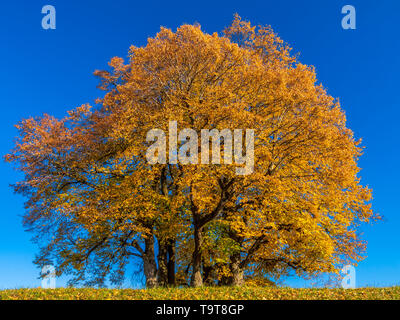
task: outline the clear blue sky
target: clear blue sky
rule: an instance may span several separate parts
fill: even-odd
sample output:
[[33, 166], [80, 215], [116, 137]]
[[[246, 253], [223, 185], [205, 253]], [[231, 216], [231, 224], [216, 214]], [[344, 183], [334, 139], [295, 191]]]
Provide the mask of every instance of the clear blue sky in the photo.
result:
[[[124, 0], [102, 1], [86, 1], [27, 0], [23, 1], [1, 1], [0, 35], [2, 43], [0, 53], [0, 101], [2, 109], [0, 151], [4, 156], [11, 148], [17, 130], [12, 126], [24, 117], [40, 115], [45, 112], [60, 117], [68, 110], [86, 102], [92, 103], [100, 94], [96, 87], [97, 81], [92, 74], [95, 69], [103, 69], [112, 56], [126, 56], [129, 46], [145, 44], [147, 37], [155, 35], [161, 25], [174, 29], [183, 23], [199, 22], [206, 32], [220, 31], [230, 23], [235, 12], [256, 24], [268, 24], [300, 54], [300, 62], [315, 65], [319, 80], [333, 97], [339, 97], [348, 119], [348, 126], [364, 141], [365, 153], [360, 162], [362, 181], [374, 189], [374, 209], [386, 217], [384, 221], [364, 228], [364, 237], [368, 242], [368, 258], [357, 267], [357, 286], [400, 284], [400, 260], [399, 163], [400, 80], [399, 38], [400, 28], [400, 2], [396, 0], [369, 1], [365, 0], [327, 1], [296, 0], [224, 1], [130, 1]], [[0, 215], [0, 288], [28, 287], [39, 286], [38, 270], [32, 263], [37, 248], [30, 242], [31, 235], [24, 231], [20, 219], [24, 212], [22, 196], [14, 195], [9, 185], [21, 177], [4, 160], [0, 164], [0, 200], [2, 204]], [[341, 9], [346, 3], [356, 7], [357, 30], [343, 30], [341, 26]], [[56, 7], [56, 30], [42, 30], [41, 25], [41, 8], [48, 3]], [[304, 285], [303, 281], [289, 280], [287, 284]], [[63, 279], [57, 285], [64, 285]]]

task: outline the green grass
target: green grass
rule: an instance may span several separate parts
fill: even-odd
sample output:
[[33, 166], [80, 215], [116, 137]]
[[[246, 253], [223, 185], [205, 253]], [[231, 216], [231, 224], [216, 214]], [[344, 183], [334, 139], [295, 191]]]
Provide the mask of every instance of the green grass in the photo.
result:
[[279, 288], [263, 287], [213, 287], [191, 288], [166, 288], [144, 289], [96, 289], [86, 288], [82, 289], [72, 288], [44, 289], [10, 289], [0, 291], [0, 299], [22, 300], [47, 300], [51, 299], [62, 300], [149, 300], [157, 299], [164, 300], [277, 300], [324, 300], [328, 299], [339, 300], [383, 300], [400, 300], [400, 286], [380, 288], [336, 289], [325, 289], [327, 288], [313, 289]]

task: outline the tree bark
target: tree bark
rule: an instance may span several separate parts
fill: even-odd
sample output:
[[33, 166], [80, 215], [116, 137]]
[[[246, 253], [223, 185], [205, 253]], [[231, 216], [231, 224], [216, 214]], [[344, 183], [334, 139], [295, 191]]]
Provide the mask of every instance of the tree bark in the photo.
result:
[[203, 285], [203, 281], [201, 271], [201, 255], [202, 233], [202, 228], [198, 228], [195, 224], [194, 229], [194, 249], [192, 259], [192, 263], [193, 269], [191, 280], [191, 286], [194, 287], [198, 287]]
[[244, 283], [244, 271], [240, 264], [241, 262], [240, 252], [236, 253], [234, 253], [231, 257], [231, 265], [230, 267], [232, 275], [230, 284], [233, 286], [242, 286]]
[[144, 271], [145, 276], [146, 280], [146, 287], [148, 288], [152, 288], [157, 286], [157, 266], [155, 257], [154, 246], [154, 238], [152, 234], [145, 239], [145, 249], [143, 257]]
[[168, 252], [167, 250], [167, 246], [159, 241], [158, 246], [158, 271], [157, 275], [158, 285], [162, 286], [166, 286], [168, 281], [168, 276], [167, 261], [168, 257], [167, 256]]
[[168, 283], [169, 285], [174, 286], [175, 284], [175, 251], [176, 249], [175, 244], [175, 240], [170, 240], [168, 246], [167, 245], [168, 261], [167, 267], [168, 269]]

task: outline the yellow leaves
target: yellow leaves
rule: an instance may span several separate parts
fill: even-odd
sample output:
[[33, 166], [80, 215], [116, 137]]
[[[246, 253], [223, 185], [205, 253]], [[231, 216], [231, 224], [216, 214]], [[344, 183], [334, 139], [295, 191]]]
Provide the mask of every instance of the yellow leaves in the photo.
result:
[[[221, 35], [204, 33], [198, 25], [182, 25], [175, 32], [164, 28], [143, 47], [130, 47], [128, 62], [116, 56], [109, 63], [110, 71], [95, 71], [101, 82], [100, 87], [106, 91], [99, 108], [83, 105], [71, 111], [61, 121], [45, 114], [42, 118], [24, 120], [17, 126], [20, 136], [15, 147], [5, 159], [18, 163], [26, 178], [15, 189], [29, 197], [27, 224], [40, 225], [42, 220], [65, 224], [56, 231], [59, 239], [69, 243], [76, 238], [83, 238], [78, 247], [89, 249], [93, 239], [107, 235], [106, 239], [120, 239], [121, 235], [140, 241], [155, 237], [159, 240], [179, 239], [178, 258], [181, 269], [192, 263], [194, 224], [209, 218], [200, 228], [204, 238], [202, 250], [210, 265], [222, 265], [220, 272], [227, 277], [230, 271], [230, 254], [238, 251], [249, 258], [248, 265], [255, 262], [255, 274], [264, 276], [266, 272], [284, 273], [288, 265], [312, 272], [333, 271], [343, 255], [352, 260], [358, 260], [364, 248], [354, 232], [359, 220], [366, 221], [376, 218], [370, 207], [371, 191], [360, 184], [357, 161], [362, 149], [359, 142], [354, 140], [352, 131], [346, 127], [345, 115], [340, 106], [317, 81], [314, 67], [301, 64], [290, 53], [290, 49], [269, 27], [253, 26], [236, 15], [232, 25]], [[255, 129], [254, 173], [238, 178], [232, 165], [174, 164], [150, 165], [145, 158], [147, 148], [146, 135], [149, 130], [157, 128], [168, 132], [168, 121], [177, 121], [179, 128], [192, 128], [199, 136], [202, 129]], [[71, 236], [63, 231], [66, 226], [71, 227]], [[107, 248], [102, 241], [100, 249]], [[67, 250], [63, 257], [68, 260]]]
[[0, 290], [0, 298], [3, 300], [50, 300], [54, 299], [63, 300], [101, 300], [105, 299], [130, 300], [192, 300], [196, 299], [207, 300], [322, 300], [400, 300], [400, 287], [396, 286], [383, 288], [373, 288], [373, 287], [353, 289], [325, 288], [303, 288], [277, 287], [269, 283], [262, 279], [257, 279], [241, 288], [225, 286], [221, 287], [185, 288], [158, 288], [143, 290], [145, 289], [105, 289], [83, 288], [78, 289], [74, 288], [57, 288], [52, 290], [39, 288]]

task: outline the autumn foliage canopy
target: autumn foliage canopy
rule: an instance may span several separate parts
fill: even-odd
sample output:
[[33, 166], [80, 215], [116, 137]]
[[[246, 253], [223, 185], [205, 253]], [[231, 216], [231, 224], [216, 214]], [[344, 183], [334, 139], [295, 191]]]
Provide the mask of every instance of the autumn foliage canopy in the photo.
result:
[[[144, 277], [148, 287], [171, 285], [240, 285], [247, 282], [267, 283], [291, 272], [304, 276], [338, 272], [344, 263], [355, 263], [363, 258], [365, 244], [358, 236], [359, 225], [379, 217], [370, 210], [371, 191], [360, 184], [358, 161], [362, 148], [346, 125], [345, 115], [340, 106], [317, 81], [313, 67], [302, 64], [291, 53], [290, 48], [267, 27], [255, 27], [236, 16], [232, 24], [221, 34], [207, 34], [197, 25], [183, 25], [174, 32], [164, 28], [143, 47], [131, 46], [127, 62], [117, 57], [111, 59], [109, 71], [95, 71], [105, 95], [92, 107], [86, 104], [69, 112], [65, 118], [57, 119], [49, 115], [24, 120], [18, 124], [19, 134], [15, 147], [5, 158], [25, 174], [23, 180], [15, 184], [14, 189], [27, 198], [24, 226], [34, 233], [40, 249], [35, 262], [39, 265], [54, 263], [58, 274], [69, 274], [73, 281], [102, 286], [107, 280], [119, 284], [124, 278], [127, 267], [132, 262]], [[193, 128], [200, 135], [201, 129], [254, 129], [254, 171], [247, 175], [236, 175], [236, 166], [223, 161], [219, 164], [147, 163], [146, 151], [152, 143], [146, 140], [147, 131], [157, 128], [168, 132], [169, 121], [177, 121], [178, 128]], [[221, 156], [226, 150], [221, 139]]]

